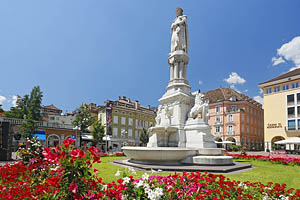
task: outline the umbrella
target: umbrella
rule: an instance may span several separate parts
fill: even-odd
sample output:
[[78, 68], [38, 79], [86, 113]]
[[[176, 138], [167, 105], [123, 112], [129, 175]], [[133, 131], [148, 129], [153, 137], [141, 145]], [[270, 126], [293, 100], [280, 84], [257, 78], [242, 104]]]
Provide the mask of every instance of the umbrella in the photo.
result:
[[300, 138], [298, 137], [293, 137], [291, 138], [290, 138], [283, 140], [275, 142], [273, 143], [278, 144], [300, 144]]
[[220, 141], [215, 141], [215, 143], [220, 144], [234, 144], [234, 142], [230, 141], [224, 141], [218, 142]]

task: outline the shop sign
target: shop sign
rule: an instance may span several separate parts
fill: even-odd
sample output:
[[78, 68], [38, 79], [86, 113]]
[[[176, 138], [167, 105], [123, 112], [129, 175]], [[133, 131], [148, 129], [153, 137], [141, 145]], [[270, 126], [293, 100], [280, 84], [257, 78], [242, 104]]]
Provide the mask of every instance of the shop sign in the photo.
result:
[[268, 129], [273, 128], [282, 128], [282, 124], [280, 123], [268, 123], [267, 127]]

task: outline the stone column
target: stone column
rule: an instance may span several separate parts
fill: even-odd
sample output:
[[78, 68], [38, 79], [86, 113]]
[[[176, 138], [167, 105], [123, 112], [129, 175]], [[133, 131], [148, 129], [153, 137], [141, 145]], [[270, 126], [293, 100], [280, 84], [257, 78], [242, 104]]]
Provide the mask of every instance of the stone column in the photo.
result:
[[179, 64], [179, 77], [180, 79], [184, 79], [184, 74], [182, 73], [184, 73], [183, 69], [184, 71], [183, 67], [184, 69], [184, 64], [185, 63], [181, 62]]
[[178, 63], [174, 63], [174, 79], [178, 79], [179, 78], [178, 75], [178, 69], [179, 71], [178, 67], [179, 69]]
[[183, 77], [186, 81], [187, 79], [187, 74], [186, 76], [187, 66], [185, 64], [183, 67]]
[[174, 66], [172, 65], [170, 65], [170, 81], [174, 79]]

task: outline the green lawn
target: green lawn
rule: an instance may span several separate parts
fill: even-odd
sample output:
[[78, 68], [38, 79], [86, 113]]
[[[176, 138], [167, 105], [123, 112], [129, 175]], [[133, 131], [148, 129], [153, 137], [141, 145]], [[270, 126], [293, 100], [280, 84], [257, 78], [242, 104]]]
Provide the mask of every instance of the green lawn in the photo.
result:
[[[101, 178], [102, 176], [103, 181], [107, 183], [110, 182], [115, 181], [122, 177], [122, 172], [125, 172], [131, 175], [135, 178], [139, 178], [145, 173], [151, 174], [151, 172], [140, 171], [136, 170], [137, 175], [133, 175], [129, 170], [124, 167], [119, 166], [110, 164], [108, 163], [110, 162], [117, 159], [126, 158], [124, 157], [101, 157], [101, 163], [97, 163], [93, 166], [100, 170], [99, 171], [98, 173]], [[155, 175], [166, 176], [172, 173], [168, 172], [161, 172], [159, 173], [155, 173]], [[120, 172], [121, 170], [121, 176], [117, 177], [115, 177], [115, 175], [119, 168]]]
[[[300, 189], [300, 166], [289, 166], [278, 164], [273, 164], [268, 162], [260, 161], [248, 161], [246, 162], [258, 168], [249, 170], [245, 172], [234, 174], [222, 174], [225, 176], [233, 180], [247, 181], [256, 182], [268, 183], [269, 182], [277, 183], [286, 184], [288, 188], [292, 188], [291, 187]], [[101, 157], [101, 163], [95, 165], [95, 167], [99, 169], [99, 176], [103, 178], [104, 182], [110, 182], [118, 180], [121, 176], [119, 177], [115, 177], [115, 173], [116, 173], [118, 169], [122, 172], [123, 171], [128, 172], [128, 169], [118, 166], [110, 164], [108, 163], [116, 159], [125, 158], [123, 157]], [[163, 172], [159, 173], [155, 173], [155, 175], [166, 176], [172, 173], [170, 172]], [[137, 178], [141, 177], [145, 172], [143, 171], [137, 171], [137, 175], [133, 177]], [[147, 172], [147, 173], [151, 174], [151, 172]]]

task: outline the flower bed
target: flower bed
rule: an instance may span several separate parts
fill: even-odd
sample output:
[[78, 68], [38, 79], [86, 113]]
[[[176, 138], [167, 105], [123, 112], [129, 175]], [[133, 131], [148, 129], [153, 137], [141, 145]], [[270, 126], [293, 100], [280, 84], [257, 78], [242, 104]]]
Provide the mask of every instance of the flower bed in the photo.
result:
[[267, 161], [273, 163], [288, 165], [293, 165], [300, 166], [300, 157], [285, 157], [273, 156], [255, 155], [248, 155], [232, 154], [228, 154], [231, 156], [236, 159], [245, 160], [258, 160]]
[[[96, 178], [97, 170], [92, 168], [92, 164], [100, 162], [100, 154], [97, 148], [93, 147], [85, 150], [78, 149], [71, 145], [73, 139], [67, 139], [62, 146], [52, 149], [46, 148], [41, 154], [35, 155], [27, 162], [22, 161], [0, 167], [0, 199], [133, 199], [150, 199], [154, 200], [163, 199], [208, 199], [212, 200], [227, 199], [300, 199], [300, 190], [288, 189], [284, 183], [283, 185], [270, 183], [266, 184], [246, 182], [232, 181], [224, 176], [197, 172], [179, 174], [175, 174], [167, 176], [151, 176], [145, 173], [140, 179], [135, 179], [129, 174], [135, 174], [134, 169], [130, 168], [128, 172], [121, 175], [120, 171], [116, 172], [116, 176], [121, 176], [118, 181], [109, 183], [104, 183], [101, 178]], [[27, 158], [30, 155], [26, 153]]]

